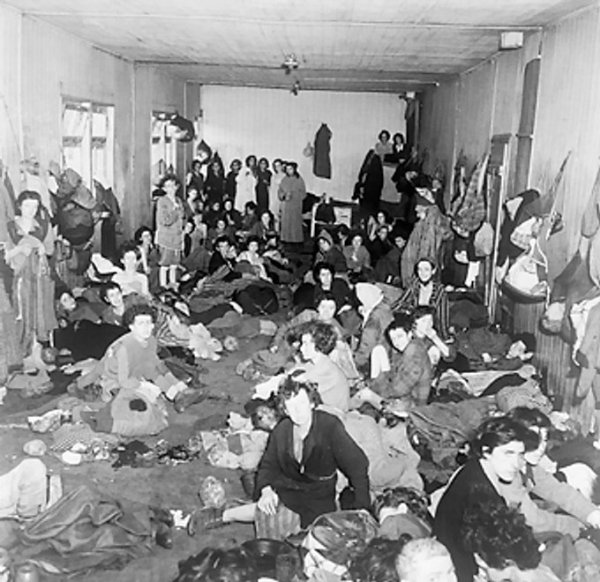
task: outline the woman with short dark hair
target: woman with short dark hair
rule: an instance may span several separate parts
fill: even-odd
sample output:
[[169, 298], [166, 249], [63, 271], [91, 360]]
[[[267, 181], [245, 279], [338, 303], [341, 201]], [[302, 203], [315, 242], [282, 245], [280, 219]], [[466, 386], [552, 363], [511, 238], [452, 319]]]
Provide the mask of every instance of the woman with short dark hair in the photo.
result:
[[474, 457], [453, 476], [442, 497], [435, 513], [433, 532], [436, 538], [448, 548], [456, 568], [458, 582], [472, 582], [477, 569], [472, 551], [467, 545], [462, 535], [466, 512], [475, 504], [487, 500], [506, 504], [502, 495], [502, 483], [508, 483], [520, 478], [520, 470], [524, 461], [524, 454], [527, 447], [532, 448], [534, 435], [522, 425], [507, 417], [491, 418], [480, 425], [472, 442], [471, 447]]
[[259, 214], [269, 210], [269, 191], [271, 182], [272, 174], [271, 170], [269, 168], [269, 163], [266, 158], [262, 157], [258, 163], [256, 174], [257, 181], [256, 184], [256, 198]]
[[319, 515], [336, 510], [336, 483], [338, 470], [345, 474], [353, 491], [356, 509], [370, 507], [368, 468], [368, 460], [362, 451], [346, 431], [341, 421], [334, 416], [315, 408], [321, 399], [314, 385], [288, 377], [280, 386], [277, 397], [279, 406], [286, 416], [279, 423], [271, 434], [257, 473], [258, 511], [269, 514], [275, 514], [279, 502], [300, 516], [300, 526], [305, 529]]
[[[321, 401], [316, 385], [298, 380], [294, 375], [289, 375], [280, 384], [276, 397], [277, 406], [283, 416], [271, 433], [257, 472], [255, 488], [256, 503], [222, 510], [204, 508], [195, 512], [192, 518], [192, 531], [199, 527], [210, 528], [232, 521], [256, 521], [257, 537], [277, 537], [282, 539], [307, 527], [321, 514], [336, 511], [336, 486], [338, 470], [348, 478], [350, 494], [348, 500], [354, 509], [368, 509], [370, 505], [368, 459], [337, 417], [317, 408]], [[273, 533], [267, 536], [266, 531], [274, 532], [273, 522], [277, 522], [277, 534]]]

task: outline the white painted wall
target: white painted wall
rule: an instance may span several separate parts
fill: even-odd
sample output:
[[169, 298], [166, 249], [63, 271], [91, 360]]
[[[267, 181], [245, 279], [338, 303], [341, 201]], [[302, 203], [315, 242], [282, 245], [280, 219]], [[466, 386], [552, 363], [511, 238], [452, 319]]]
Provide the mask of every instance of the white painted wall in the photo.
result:
[[[307, 185], [307, 190], [318, 195], [325, 192], [338, 199], [350, 200], [360, 166], [367, 152], [376, 143], [378, 133], [385, 128], [392, 134], [399, 131], [405, 134], [404, 103], [396, 94], [327, 92], [323, 91], [301, 91], [297, 97], [286, 90], [215, 86], [202, 86], [201, 91], [201, 105], [203, 112], [203, 136], [206, 142], [219, 151], [227, 167], [233, 158], [245, 159], [250, 153], [271, 160], [278, 157], [298, 162], [299, 170]], [[331, 144], [332, 180], [318, 179], [312, 173], [312, 159], [308, 159], [301, 153], [309, 141], [313, 143], [316, 132], [325, 121], [333, 133]]]

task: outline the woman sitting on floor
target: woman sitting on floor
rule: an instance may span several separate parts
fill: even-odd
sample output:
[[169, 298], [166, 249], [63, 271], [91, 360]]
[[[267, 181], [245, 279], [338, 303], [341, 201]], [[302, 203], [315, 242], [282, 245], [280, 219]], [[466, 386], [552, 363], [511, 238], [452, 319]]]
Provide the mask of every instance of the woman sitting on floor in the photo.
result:
[[76, 299], [73, 294], [69, 289], [64, 289], [59, 292], [56, 311], [56, 314], [59, 325], [71, 323], [78, 321], [85, 320], [95, 323], [100, 323], [100, 317], [96, 311], [89, 302], [82, 298]]
[[226, 198], [223, 202], [223, 216], [225, 219], [227, 226], [230, 228], [232, 232], [235, 232], [241, 228], [242, 220], [242, 214], [237, 210], [233, 207], [233, 202], [230, 198]]
[[253, 225], [248, 234], [250, 236], [254, 236], [258, 238], [262, 244], [265, 242], [267, 237], [267, 233], [274, 232], [275, 226], [274, 219], [272, 213], [268, 210], [263, 210], [260, 215], [259, 220]]
[[369, 382], [369, 387], [384, 399], [394, 399], [399, 398], [405, 400], [412, 405], [419, 406], [427, 403], [431, 388], [433, 377], [432, 367], [428, 355], [427, 348], [423, 341], [413, 335], [414, 319], [410, 314], [401, 313], [396, 316], [385, 332], [391, 348], [388, 361], [388, 353], [379, 345], [373, 350], [371, 362], [371, 373], [381, 372]]
[[265, 262], [259, 253], [260, 240], [257, 236], [251, 235], [246, 240], [246, 249], [239, 254], [236, 259], [237, 263], [248, 263], [251, 267], [254, 274], [261, 279], [271, 282], [271, 280], [268, 275], [265, 266]]
[[270, 232], [266, 234], [265, 246], [262, 257], [265, 262], [267, 273], [274, 282], [282, 284], [287, 283], [291, 283], [293, 279], [294, 267], [283, 253], [279, 239], [279, 235], [275, 232]]
[[[553, 475], [556, 465], [545, 455], [548, 444], [548, 432], [552, 425], [550, 419], [537, 408], [517, 407], [508, 412], [507, 416], [518, 422], [539, 436], [539, 444], [536, 450], [525, 452], [525, 464], [523, 468], [523, 482], [529, 493], [542, 500], [556, 507], [563, 512], [585, 525], [600, 527], [600, 509], [568, 483], [561, 482]], [[549, 518], [549, 521], [535, 522], [529, 524], [537, 531], [551, 531], [560, 526], [554, 521], [554, 513], [546, 512], [542, 514], [531, 515], [530, 521], [541, 518]], [[592, 470], [588, 468], [590, 474], [597, 478]]]
[[414, 323], [413, 330], [414, 337], [422, 341], [426, 347], [432, 367], [435, 370], [441, 360], [450, 363], [456, 358], [456, 351], [453, 341], [443, 342], [434, 326], [434, 311], [432, 307], [426, 306], [422, 306], [416, 308], [413, 312]]
[[421, 306], [431, 306], [434, 310], [434, 326], [443, 341], [447, 341], [450, 337], [449, 307], [447, 294], [444, 288], [436, 278], [437, 274], [436, 266], [432, 259], [426, 258], [420, 258], [415, 265], [415, 273], [410, 285], [394, 306], [394, 311], [402, 309], [411, 311]]
[[155, 323], [155, 310], [148, 304], [138, 304], [128, 308], [123, 317], [123, 325], [129, 328], [129, 332], [115, 341], [106, 351], [104, 356], [90, 373], [81, 377], [76, 380], [76, 387], [80, 391], [91, 385], [99, 384], [102, 390], [102, 400], [108, 402], [122, 389], [137, 389], [143, 381], [152, 382], [167, 394], [170, 389], [173, 396], [185, 386], [175, 378], [158, 356], [158, 342], [153, 334]]
[[364, 234], [358, 230], [350, 234], [350, 245], [342, 247], [343, 252], [348, 268], [349, 275], [356, 277], [368, 277], [372, 272], [370, 255], [364, 243]]
[[452, 555], [457, 571], [459, 582], [472, 581], [476, 570], [472, 549], [465, 545], [461, 532], [465, 524], [465, 516], [471, 507], [485, 498], [516, 508], [536, 534], [546, 533], [550, 530], [569, 535], [576, 540], [585, 524], [570, 516], [554, 514], [537, 506], [531, 498], [521, 479], [521, 471], [524, 465], [524, 454], [539, 447], [539, 435], [529, 430], [523, 425], [506, 416], [485, 421], [481, 426], [472, 447], [476, 458], [465, 465], [451, 480], [437, 507], [434, 524], [434, 534], [446, 544]]
[[146, 297], [150, 297], [148, 277], [137, 270], [138, 262], [141, 257], [140, 251], [135, 243], [130, 242], [124, 244], [121, 249], [121, 259], [123, 267], [123, 271], [116, 273], [111, 280], [119, 285], [124, 296], [131, 294], [138, 294]]
[[220, 238], [225, 237], [232, 239], [235, 232], [228, 226], [225, 218], [221, 216], [216, 219], [214, 227], [208, 229], [208, 238], [207, 245], [210, 250], [216, 250], [217, 242]]
[[281, 385], [277, 394], [279, 408], [284, 416], [270, 435], [265, 452], [258, 468], [255, 492], [257, 503], [224, 510], [205, 509], [195, 513], [197, 526], [212, 527], [225, 522], [244, 521], [256, 521], [257, 537], [274, 537], [265, 534], [275, 521], [279, 524], [278, 533], [281, 539], [308, 527], [320, 515], [336, 510], [336, 493], [337, 471], [341, 471], [348, 479], [352, 507], [368, 509], [370, 505], [368, 467], [368, 460], [362, 451], [346, 431], [338, 418], [322, 410], [315, 410], [321, 401], [318, 390], [312, 385], [289, 376]]
[[349, 407], [350, 392], [348, 380], [343, 371], [329, 356], [336, 346], [338, 337], [333, 327], [329, 324], [317, 321], [305, 323], [294, 331], [295, 335], [300, 338], [300, 345], [299, 350], [303, 361], [295, 366], [295, 370], [302, 372], [296, 378], [300, 381], [310, 382], [316, 385], [323, 403], [339, 412], [344, 413], [348, 411]]
[[334, 298], [330, 295], [324, 295], [315, 310], [308, 309], [303, 311], [288, 322], [281, 325], [275, 334], [268, 350], [261, 350], [252, 356], [251, 362], [254, 369], [247, 367], [242, 368], [242, 374], [249, 379], [257, 379], [266, 375], [277, 374], [283, 369], [291, 367], [294, 363], [294, 355], [298, 348], [300, 339], [295, 331], [302, 325], [309, 322], [318, 321], [331, 325], [337, 336], [336, 345], [329, 355], [332, 361], [338, 365], [350, 383], [355, 381], [359, 376], [354, 363], [351, 350], [347, 342], [347, 335], [342, 327], [335, 318], [337, 308]]
[[391, 229], [392, 222], [388, 213], [380, 209], [375, 216], [370, 216], [368, 220], [367, 225], [368, 238], [370, 241], [374, 241], [377, 235], [377, 231], [381, 226], [385, 226]]

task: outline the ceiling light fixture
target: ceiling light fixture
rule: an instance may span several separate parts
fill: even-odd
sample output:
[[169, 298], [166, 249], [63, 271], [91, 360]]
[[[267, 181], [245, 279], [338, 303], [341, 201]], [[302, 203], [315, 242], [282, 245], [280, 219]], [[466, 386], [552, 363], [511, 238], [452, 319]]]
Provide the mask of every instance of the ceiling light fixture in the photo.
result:
[[282, 64], [281, 63], [281, 68], [284, 69], [286, 75], [289, 75], [292, 71], [298, 69], [299, 65], [298, 59], [294, 53], [291, 53], [284, 56], [284, 60]]

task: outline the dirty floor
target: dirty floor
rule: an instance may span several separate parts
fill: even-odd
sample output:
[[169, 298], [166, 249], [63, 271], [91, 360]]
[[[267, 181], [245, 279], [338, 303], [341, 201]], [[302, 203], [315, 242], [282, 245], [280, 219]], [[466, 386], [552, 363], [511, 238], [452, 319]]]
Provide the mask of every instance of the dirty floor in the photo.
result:
[[[212, 468], [204, 458], [173, 467], [161, 465], [150, 468], [129, 468], [113, 469], [108, 462], [87, 463], [76, 467], [66, 466], [57, 458], [48, 453], [43, 459], [51, 471], [62, 473], [64, 490], [68, 491], [81, 484], [90, 484], [117, 497], [159, 505], [168, 508], [189, 510], [198, 504], [197, 492], [202, 479], [210, 474], [224, 481], [229, 498], [244, 498], [239, 471]], [[254, 352], [267, 346], [270, 339], [264, 337], [241, 341], [238, 352], [226, 355], [218, 362], [201, 362], [208, 369], [201, 379], [207, 384], [208, 399], [189, 408], [182, 414], [171, 413], [170, 427], [157, 437], [145, 439], [149, 445], [162, 437], [173, 445], [187, 442], [188, 437], [218, 419], [215, 415], [220, 416], [224, 425], [228, 411], [243, 412], [243, 405], [250, 396], [252, 386], [234, 373], [236, 365]], [[77, 582], [170, 582], [176, 575], [178, 562], [210, 545], [224, 545], [252, 538], [254, 534], [252, 524], [233, 524], [205, 533], [199, 531], [193, 539], [183, 530], [175, 530], [172, 550], [156, 547], [151, 555], [131, 562], [122, 571], [97, 571], [89, 575], [68, 579]], [[6, 407], [0, 407], [0, 472], [7, 470], [23, 457], [22, 447], [30, 439], [41, 437], [24, 428], [7, 428], [7, 423], [23, 423], [30, 412], [12, 412], [9, 399]], [[52, 406], [46, 398], [36, 401], [28, 401], [27, 406], [45, 410]], [[49, 446], [52, 442], [52, 435], [40, 435]], [[56, 578], [45, 577], [41, 580], [58, 580]]]

